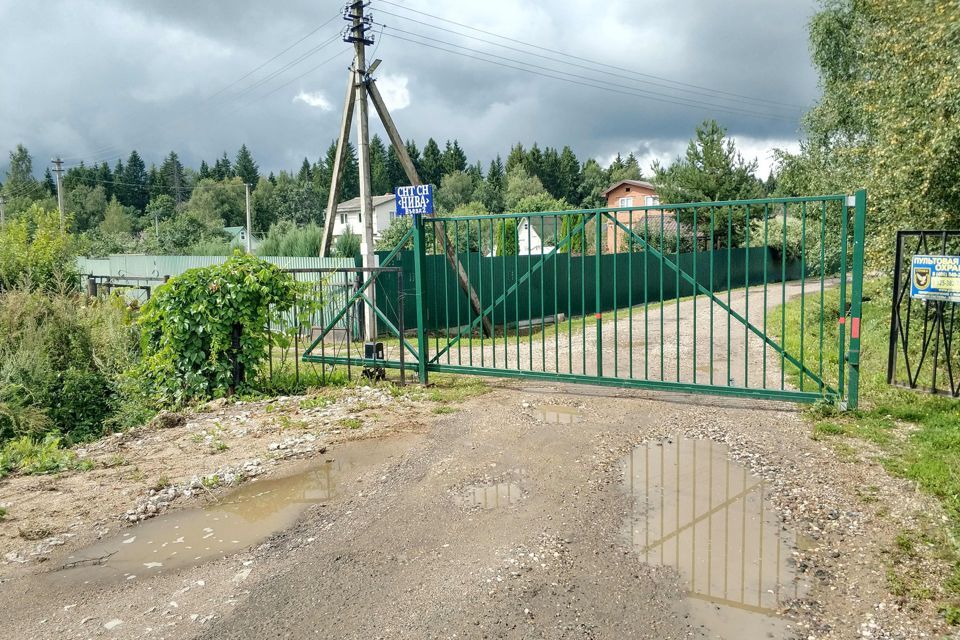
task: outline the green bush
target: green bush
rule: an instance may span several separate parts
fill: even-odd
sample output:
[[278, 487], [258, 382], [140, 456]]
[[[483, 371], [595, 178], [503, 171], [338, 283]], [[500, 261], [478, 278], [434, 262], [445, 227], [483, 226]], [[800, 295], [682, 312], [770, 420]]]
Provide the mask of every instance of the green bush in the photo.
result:
[[[801, 219], [791, 217], [786, 217], [780, 216], [770, 217], [766, 222], [766, 228], [762, 219], [755, 219], [750, 222], [750, 247], [757, 247], [767, 246], [778, 254], [784, 254], [788, 260], [799, 259], [803, 248], [803, 231]], [[812, 229], [807, 229], [807, 248], [806, 249], [809, 261], [812, 251], [811, 246], [814, 234]], [[817, 240], [819, 243], [819, 225], [817, 225]], [[819, 259], [819, 249], [816, 253], [816, 258]]]
[[[138, 372], [145, 393], [155, 405], [178, 405], [195, 398], [215, 397], [226, 393], [234, 387], [234, 359], [249, 380], [253, 380], [268, 355], [270, 337], [267, 331], [268, 320], [278, 324], [283, 313], [292, 307], [296, 289], [294, 279], [275, 266], [251, 256], [238, 253], [221, 265], [188, 270], [157, 289], [151, 299], [145, 304], [139, 317], [144, 353]], [[239, 349], [233, 350], [234, 328], [240, 330]]]
[[60, 220], [58, 211], [44, 209], [40, 204], [33, 204], [22, 216], [7, 222], [4, 228], [0, 229], [0, 291], [21, 287], [29, 289], [55, 290], [76, 287], [77, 279], [71, 237], [60, 229]]
[[120, 389], [124, 371], [136, 363], [139, 357], [138, 335], [131, 321], [132, 313], [119, 298], [92, 302], [74, 293], [47, 293], [17, 289], [0, 293], [0, 442], [22, 436], [38, 438], [56, 430], [70, 443], [98, 437], [115, 425], [111, 422], [126, 400]]
[[323, 230], [322, 226], [312, 223], [302, 227], [298, 227], [290, 221], [282, 221], [272, 225], [266, 236], [257, 247], [256, 252], [258, 256], [283, 256], [314, 257], [319, 255]]

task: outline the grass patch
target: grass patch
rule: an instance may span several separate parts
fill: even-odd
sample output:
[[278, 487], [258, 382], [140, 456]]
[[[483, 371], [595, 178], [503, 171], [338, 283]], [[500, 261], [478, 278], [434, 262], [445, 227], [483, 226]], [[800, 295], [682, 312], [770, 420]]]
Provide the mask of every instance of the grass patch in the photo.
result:
[[173, 484], [169, 477], [164, 474], [159, 477], [149, 488], [154, 490], [158, 492], [163, 490], [167, 488]]
[[349, 429], [357, 429], [361, 428], [363, 424], [362, 420], [355, 418], [342, 418], [338, 423], [341, 427]]
[[4, 507], [0, 507], [0, 521], [4, 520], [8, 514], [8, 510]]
[[25, 436], [6, 442], [0, 452], [0, 477], [16, 472], [28, 475], [48, 474], [72, 470], [88, 471], [96, 466], [92, 460], [80, 460], [74, 451], [62, 448], [60, 438], [49, 434], [42, 440], [37, 441]]
[[426, 390], [426, 399], [443, 404], [450, 403], [461, 403], [469, 399], [488, 393], [490, 390], [487, 383], [477, 377], [465, 376], [457, 376], [445, 377], [435, 376], [431, 385]]
[[[830, 442], [842, 459], [854, 459], [858, 440], [871, 442], [880, 448], [885, 468], [894, 475], [913, 480], [922, 490], [940, 499], [949, 518], [946, 528], [938, 524], [930, 526], [931, 530], [939, 529], [939, 534], [924, 534], [924, 546], [952, 566], [952, 576], [943, 587], [946, 598], [939, 610], [951, 624], [960, 624], [960, 549], [954, 541], [960, 539], [960, 458], [960, 401], [888, 385], [886, 379], [890, 313], [890, 284], [883, 279], [865, 282], [861, 327], [860, 407], [857, 411], [839, 413], [827, 403], [819, 403], [806, 412], [812, 423], [812, 438]], [[802, 355], [804, 363], [819, 374], [821, 336], [819, 295], [807, 295], [802, 315], [800, 299], [796, 299], [768, 314], [767, 325], [776, 333], [781, 333], [781, 321], [787, 326], [786, 335], [778, 336], [789, 354]], [[836, 387], [840, 367], [838, 347], [839, 290], [825, 291], [823, 303], [823, 379], [826, 384]], [[918, 534], [907, 532], [896, 539], [893, 552], [894, 564], [887, 578], [892, 592], [905, 597], [934, 597], [922, 583], [925, 576], [911, 576], [897, 567], [896, 561], [909, 559], [918, 547]], [[812, 378], [792, 366], [787, 372], [793, 385], [807, 390], [818, 388]]]
[[441, 405], [433, 408], [432, 411], [433, 413], [438, 415], [455, 413], [456, 409], [448, 405]]
[[323, 408], [333, 404], [336, 400], [335, 396], [331, 394], [321, 394], [316, 395], [300, 400], [299, 405], [299, 409], [304, 410], [318, 408]]

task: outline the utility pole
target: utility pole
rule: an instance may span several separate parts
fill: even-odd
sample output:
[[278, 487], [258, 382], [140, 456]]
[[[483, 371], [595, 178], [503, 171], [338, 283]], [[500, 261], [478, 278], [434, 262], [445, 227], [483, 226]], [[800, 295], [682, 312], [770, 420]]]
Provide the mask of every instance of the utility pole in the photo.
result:
[[246, 206], [246, 250], [248, 254], [252, 254], [252, 226], [250, 184], [246, 182], [245, 186]]
[[51, 161], [55, 166], [57, 194], [60, 219], [60, 228], [61, 232], [65, 232], [65, 219], [62, 175], [63, 171], [62, 167], [63, 161], [59, 156]]
[[[366, 30], [372, 19], [364, 16], [365, 0], [357, 0], [349, 6], [348, 16], [352, 23], [348, 36], [345, 40], [354, 44], [355, 54], [355, 63], [354, 68], [356, 92], [355, 98], [358, 117], [357, 128], [360, 204], [360, 216], [363, 226], [363, 235], [361, 247], [364, 268], [370, 269], [376, 266], [376, 256], [374, 252], [374, 214], [373, 209], [369, 149], [368, 107], [367, 102], [365, 47], [374, 41], [366, 36]], [[376, 338], [375, 290], [370, 289], [369, 293], [370, 303], [365, 305], [364, 321], [365, 335], [368, 340]]]
[[[356, 0], [345, 6], [344, 19], [352, 23], [343, 40], [354, 44], [355, 58], [350, 70], [336, 154], [332, 171], [327, 211], [320, 247], [320, 257], [326, 257], [330, 253], [340, 191], [343, 166], [354, 109], [359, 111], [358, 132], [361, 214], [364, 230], [362, 249], [364, 267], [374, 267], [376, 258], [373, 247], [373, 213], [370, 170], [367, 96], [371, 99], [411, 185], [422, 184], [411, 159], [371, 75], [381, 60], [375, 60], [367, 69], [365, 59], [365, 47], [374, 42], [366, 33], [373, 19], [363, 11], [367, 5], [363, 0]], [[444, 242], [446, 257], [457, 276], [461, 288], [467, 294], [475, 313], [482, 318], [483, 330], [489, 337], [494, 329], [490, 320], [484, 313], [479, 298], [455, 252], [455, 248], [448, 242]], [[370, 331], [374, 332], [376, 316], [373, 305], [367, 305], [365, 321]]]
[[5, 196], [0, 193], [0, 228], [5, 228]]

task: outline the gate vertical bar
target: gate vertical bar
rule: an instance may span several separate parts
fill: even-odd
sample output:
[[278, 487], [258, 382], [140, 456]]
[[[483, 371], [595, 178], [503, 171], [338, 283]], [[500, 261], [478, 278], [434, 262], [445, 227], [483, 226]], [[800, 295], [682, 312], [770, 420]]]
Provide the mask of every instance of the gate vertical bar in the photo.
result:
[[594, 225], [595, 235], [595, 311], [597, 334], [597, 342], [596, 346], [597, 354], [597, 377], [602, 377], [603, 373], [602, 328], [601, 299], [601, 266], [602, 251], [601, 224], [602, 214], [598, 212], [595, 215]]
[[428, 375], [426, 366], [428, 359], [428, 350], [427, 337], [425, 329], [425, 313], [426, 303], [424, 282], [425, 262], [425, 251], [424, 224], [421, 216], [414, 215], [414, 255], [415, 277], [415, 292], [417, 327], [418, 354], [418, 376], [421, 384], [428, 384]]
[[866, 191], [862, 189], [856, 192], [855, 197], [854, 237], [852, 273], [853, 277], [851, 291], [851, 319], [850, 346], [848, 358], [849, 368], [848, 395], [848, 408], [852, 410], [857, 408], [858, 402], [860, 343], [860, 325], [862, 306], [862, 299], [863, 269], [866, 204]]

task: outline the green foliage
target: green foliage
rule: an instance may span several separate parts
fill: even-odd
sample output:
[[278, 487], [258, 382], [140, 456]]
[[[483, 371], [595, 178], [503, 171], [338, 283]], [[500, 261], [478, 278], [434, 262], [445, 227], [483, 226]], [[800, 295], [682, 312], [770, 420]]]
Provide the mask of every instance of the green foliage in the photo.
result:
[[517, 218], [508, 218], [496, 221], [496, 255], [501, 256], [517, 255], [519, 249], [518, 238], [517, 234], [518, 230]]
[[[584, 247], [584, 236], [582, 227], [578, 231], [577, 227], [583, 222], [583, 214], [570, 214], [562, 217], [560, 230], [558, 236], [558, 252], [576, 255], [582, 255]], [[568, 240], [561, 244], [560, 240], [569, 236]]]
[[56, 473], [62, 471], [86, 467], [78, 459], [74, 452], [61, 448], [61, 439], [53, 435], [48, 435], [41, 440], [36, 441], [26, 436], [7, 442], [0, 451], [0, 478], [12, 472], [18, 472], [29, 475]]
[[[680, 224], [678, 228], [671, 223], [670, 227], [665, 227], [661, 233], [661, 217], [657, 214], [634, 221], [634, 231], [641, 239], [645, 239], [646, 246], [653, 250], [667, 254], [674, 254], [678, 252], [678, 246], [681, 253], [694, 251], [694, 239], [692, 228], [684, 224]], [[643, 241], [623, 232], [620, 236], [620, 250], [626, 252], [641, 252], [645, 250]], [[664, 221], [669, 220], [668, 216]]]
[[[953, 575], [945, 586], [947, 601], [941, 604], [944, 615], [960, 606], [960, 551], [950, 539], [955, 540], [960, 533], [960, 476], [955, 472], [960, 466], [960, 434], [957, 429], [957, 399], [929, 395], [887, 385], [886, 366], [891, 301], [888, 281], [876, 279], [865, 282], [864, 293], [870, 300], [864, 303], [861, 322], [860, 411], [825, 415], [820, 406], [811, 416], [815, 438], [851, 438], [869, 441], [880, 447], [884, 454], [883, 462], [889, 472], [915, 482], [917, 486], [940, 500], [949, 518], [943, 538], [936, 546], [936, 553], [953, 565]], [[801, 303], [798, 299], [769, 314], [767, 325], [777, 332], [781, 326], [781, 312], [786, 314], [787, 335], [779, 337], [788, 353], [800, 355], [800, 327], [804, 328], [804, 360], [815, 363], [819, 357], [819, 326], [820, 306], [808, 297], [804, 307], [805, 320], [801, 322]], [[824, 308], [828, 321], [824, 325], [824, 344], [837, 345], [839, 325], [836, 321], [840, 293], [835, 288], [826, 292]], [[824, 349], [823, 373], [827, 384], [835, 385], [840, 362], [836, 349]], [[799, 373], [791, 367], [793, 385], [799, 385]], [[929, 380], [920, 380], [919, 384], [929, 384]], [[813, 386], [808, 377], [804, 383]]]
[[526, 197], [533, 196], [548, 195], [539, 178], [530, 174], [523, 166], [519, 166], [508, 170], [506, 177], [506, 185], [504, 195], [504, 202], [507, 210], [511, 212], [516, 211], [519, 202]]
[[15, 290], [0, 294], [0, 441], [25, 435], [36, 437], [55, 430], [72, 442], [98, 437], [112, 426], [114, 417], [124, 404], [120, 396], [123, 374], [139, 357], [137, 334], [131, 323], [131, 313], [119, 298], [88, 303], [75, 294], [44, 293]]
[[252, 188], [255, 188], [259, 180], [258, 166], [254, 161], [251, 153], [245, 144], [242, 144], [238, 152], [234, 168], [235, 174], [241, 184], [250, 184]]
[[70, 236], [60, 230], [60, 219], [58, 211], [45, 209], [35, 203], [23, 216], [8, 222], [0, 232], [0, 291], [8, 290], [21, 285], [29, 289], [41, 289], [50, 290], [74, 286], [76, 281], [75, 258]]
[[133, 229], [133, 215], [128, 209], [119, 203], [115, 196], [106, 208], [103, 219], [100, 225], [101, 232], [105, 234], [129, 234]]
[[[243, 370], [247, 379], [252, 380], [267, 357], [270, 337], [267, 332], [268, 321], [279, 322], [281, 315], [293, 305], [296, 286], [293, 278], [275, 266], [239, 252], [221, 265], [189, 270], [157, 289], [139, 318], [145, 355], [139, 373], [151, 401], [159, 405], [178, 405], [191, 399], [223, 395], [233, 387], [233, 358]], [[240, 328], [239, 349], [233, 350], [234, 328]]]
[[[411, 216], [397, 216], [392, 219], [390, 224], [386, 229], [382, 231], [381, 236], [375, 246], [376, 250], [381, 251], [391, 251], [397, 246], [404, 236], [412, 227], [412, 223]], [[413, 244], [412, 236], [403, 247], [412, 250]]]
[[[801, 258], [804, 242], [802, 224], [801, 220], [793, 217], [786, 217], [781, 216], [772, 217], [766, 220], [758, 219], [751, 220], [750, 229], [750, 247], [757, 247], [767, 246], [778, 254], [784, 254], [790, 260]], [[807, 239], [808, 243], [807, 250], [808, 255], [819, 255], [819, 251], [814, 252], [814, 248], [811, 246], [815, 234], [808, 230]], [[815, 239], [819, 244], [819, 234]], [[816, 269], [812, 264], [811, 269]]]
[[335, 242], [333, 248], [333, 254], [335, 257], [358, 258], [361, 254], [361, 238], [359, 234], [354, 234], [351, 229], [346, 229], [343, 234], [338, 237]]
[[211, 180], [202, 180], [195, 188], [186, 206], [187, 213], [205, 222], [209, 228], [244, 225], [246, 217], [245, 208], [245, 192], [241, 178], [237, 177], [228, 181], [218, 182]]
[[261, 256], [290, 256], [309, 257], [318, 256], [322, 239], [323, 227], [312, 223], [302, 227], [298, 227], [290, 221], [280, 221], [273, 225], [269, 231], [256, 248], [256, 253]]
[[476, 187], [471, 175], [462, 171], [457, 171], [443, 175], [437, 195], [437, 202], [442, 212], [452, 210], [471, 201]]
[[809, 27], [813, 60], [821, 75], [822, 99], [806, 118], [807, 138], [799, 155], [784, 155], [780, 170], [793, 180], [792, 190], [846, 192], [865, 186], [868, 192], [868, 219], [872, 232], [867, 235], [867, 260], [875, 269], [887, 270], [894, 247], [895, 231], [906, 228], [956, 228], [960, 223], [960, 90], [960, 55], [956, 37], [960, 24], [960, 15], [953, 0], [876, 0], [868, 3], [849, 0], [825, 0]]

